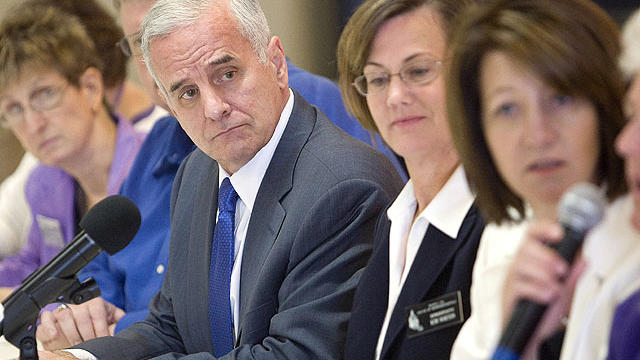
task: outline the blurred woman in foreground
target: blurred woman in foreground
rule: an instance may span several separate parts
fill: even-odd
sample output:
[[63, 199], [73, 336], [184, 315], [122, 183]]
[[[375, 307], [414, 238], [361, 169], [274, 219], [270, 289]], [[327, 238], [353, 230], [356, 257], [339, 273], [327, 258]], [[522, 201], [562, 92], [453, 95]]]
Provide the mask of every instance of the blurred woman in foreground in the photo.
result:
[[[588, 265], [576, 290], [564, 344], [563, 357], [573, 359], [597, 358], [597, 352], [590, 352], [608, 330], [607, 313], [617, 286], [626, 285], [640, 267], [638, 240], [622, 217], [630, 211], [630, 203], [627, 198], [616, 201], [625, 191], [622, 160], [614, 153], [614, 140], [624, 124], [621, 100], [624, 93], [624, 81], [615, 63], [619, 52], [617, 27], [604, 11], [588, 0], [498, 0], [485, 3], [466, 14], [454, 38], [451, 70], [448, 85], [449, 114], [453, 137], [470, 180], [476, 190], [479, 207], [490, 224], [483, 235], [474, 269], [471, 297], [473, 312], [454, 343], [452, 359], [485, 359], [490, 357], [517, 301], [523, 298], [549, 305], [545, 318], [530, 342], [525, 357], [537, 357], [540, 344], [561, 328], [561, 319], [568, 314], [574, 284], [585, 267], [585, 261], [577, 261], [573, 267], [546, 245], [562, 240], [563, 230], [557, 223], [557, 205], [562, 194], [575, 183], [586, 182], [599, 185], [611, 203], [602, 224], [591, 233], [583, 248], [583, 255]], [[589, 286], [593, 279], [603, 279], [597, 287]]]

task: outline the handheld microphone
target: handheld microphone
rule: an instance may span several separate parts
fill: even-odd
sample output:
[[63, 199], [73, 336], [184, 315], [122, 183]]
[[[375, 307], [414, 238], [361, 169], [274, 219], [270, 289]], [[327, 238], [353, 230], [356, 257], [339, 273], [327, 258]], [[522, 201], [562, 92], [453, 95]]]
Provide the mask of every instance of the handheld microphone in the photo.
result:
[[78, 304], [99, 295], [99, 290], [92, 278], [80, 284], [75, 275], [104, 249], [108, 254], [113, 255], [126, 246], [133, 238], [137, 232], [141, 221], [139, 210], [133, 202], [124, 196], [114, 195], [104, 199], [91, 208], [78, 224], [82, 229], [67, 246], [48, 263], [32, 273], [22, 283], [3, 303], [4, 309], [4, 318], [0, 323], [0, 336], [3, 332], [8, 341], [17, 346], [23, 333], [31, 331], [41, 309], [49, 303], [58, 302], [70, 302]]
[[[594, 184], [579, 183], [571, 187], [561, 198], [558, 210], [559, 221], [563, 227], [565, 235], [561, 242], [554, 244], [553, 248], [570, 264], [581, 245], [587, 232], [601, 221], [606, 203], [603, 194]], [[497, 348], [493, 355], [492, 360], [512, 360], [519, 359], [530, 338], [533, 334], [547, 307], [546, 305], [536, 303], [530, 300], [519, 300], [509, 322], [503, 333]]]

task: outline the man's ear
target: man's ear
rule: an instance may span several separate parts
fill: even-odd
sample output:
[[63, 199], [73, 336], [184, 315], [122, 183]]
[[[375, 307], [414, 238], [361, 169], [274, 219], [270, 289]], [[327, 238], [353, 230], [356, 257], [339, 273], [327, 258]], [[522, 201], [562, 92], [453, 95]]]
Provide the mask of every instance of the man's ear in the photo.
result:
[[289, 87], [288, 80], [288, 71], [286, 61], [286, 57], [280, 40], [277, 36], [273, 36], [270, 41], [267, 48], [267, 55], [269, 63], [274, 67], [280, 88], [284, 89]]
[[96, 111], [103, 102], [104, 90], [102, 75], [100, 71], [94, 67], [90, 67], [79, 77], [79, 85], [82, 91], [86, 94], [89, 101], [93, 110]]

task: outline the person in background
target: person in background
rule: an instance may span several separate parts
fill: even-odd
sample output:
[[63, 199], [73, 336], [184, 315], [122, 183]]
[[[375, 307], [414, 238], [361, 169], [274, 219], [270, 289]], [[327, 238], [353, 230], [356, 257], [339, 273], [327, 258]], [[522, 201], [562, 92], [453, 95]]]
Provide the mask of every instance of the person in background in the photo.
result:
[[138, 84], [127, 78], [127, 68], [128, 57], [123, 53], [118, 45], [124, 34], [114, 17], [96, 0], [25, 0], [25, 6], [53, 6], [65, 12], [78, 17], [87, 32], [93, 41], [105, 65], [103, 72], [103, 79], [105, 87], [105, 101], [112, 111], [133, 123], [135, 129], [141, 132], [148, 133], [159, 118], [167, 115], [166, 111], [154, 104], [149, 96]]
[[[467, 183], [449, 132], [445, 98], [445, 75], [449, 66], [448, 45], [455, 16], [472, 1], [450, 0], [367, 0], [359, 7], [349, 21], [339, 41], [338, 54], [339, 81], [347, 106], [365, 127], [377, 132], [406, 162], [410, 180], [396, 199], [381, 215], [376, 228], [374, 253], [365, 270], [355, 296], [345, 350], [345, 359], [412, 359], [418, 354], [427, 359], [448, 359], [452, 344], [463, 322], [470, 314], [469, 293], [472, 269], [484, 223], [474, 204], [474, 196]], [[454, 315], [436, 326], [430, 325], [434, 305], [445, 301], [449, 306], [438, 310]]]
[[[14, 133], [24, 148], [41, 162], [31, 171], [25, 185], [25, 195], [33, 220], [26, 244], [18, 254], [7, 257], [0, 264], [0, 284], [4, 297], [32, 272], [55, 256], [73, 237], [78, 230], [77, 222], [94, 205], [108, 195], [116, 193], [129, 170], [145, 136], [134, 131], [131, 123], [111, 113], [104, 101], [104, 89], [101, 70], [103, 66], [94, 44], [77, 18], [55, 8], [22, 4], [14, 9], [10, 18], [5, 18], [0, 26], [0, 70], [0, 123]], [[109, 316], [118, 317], [118, 313], [111, 312]]]
[[[476, 190], [478, 204], [490, 225], [485, 229], [474, 268], [471, 295], [472, 315], [460, 332], [453, 348], [451, 359], [489, 359], [518, 299], [527, 299], [549, 306], [522, 358], [555, 358], [560, 351], [561, 336], [550, 337], [562, 328], [562, 318], [569, 317], [562, 353], [564, 359], [599, 359], [600, 338], [607, 330], [616, 289], [633, 285], [640, 276], [639, 241], [628, 225], [629, 197], [620, 197], [626, 192], [622, 160], [615, 154], [614, 141], [625, 122], [621, 101], [624, 93], [624, 82], [616, 63], [619, 47], [617, 26], [601, 8], [587, 0], [499, 0], [482, 3], [465, 14], [454, 38], [447, 93], [452, 134], [471, 183]], [[557, 208], [560, 197], [570, 187], [580, 181], [599, 185], [610, 203], [603, 222], [591, 232], [584, 243], [582, 258], [572, 266], [547, 245], [561, 241], [564, 232], [557, 221]], [[591, 286], [596, 279], [602, 280], [598, 286]]]
[[[176, 172], [183, 160], [195, 147], [173, 116], [160, 120], [147, 137], [128, 178], [124, 183], [120, 193], [131, 198], [141, 210], [142, 222], [139, 232], [127, 247], [114, 256], [99, 255], [83, 272], [101, 281], [102, 297], [78, 306], [69, 305], [71, 310], [43, 313], [42, 322], [38, 330], [38, 338], [45, 348], [51, 350], [63, 348], [91, 339], [95, 331], [90, 331], [90, 327], [80, 328], [75, 324], [82, 323], [93, 324], [96, 328], [106, 321], [103, 311], [105, 301], [123, 310], [126, 314], [114, 325], [116, 333], [137, 321], [142, 321], [148, 314], [148, 302], [160, 289], [168, 265], [169, 247], [169, 208], [171, 189]], [[287, 66], [289, 73], [289, 85], [328, 116], [331, 121], [356, 138], [371, 141], [370, 133], [361, 127], [345, 110], [339, 90], [332, 81], [294, 67], [287, 58]], [[124, 52], [132, 57], [141, 83], [158, 104], [166, 105], [144, 63], [140, 46], [141, 22], [156, 0], [115, 0], [114, 5], [118, 11], [125, 36], [121, 44]], [[399, 173], [403, 170], [388, 147], [385, 154], [391, 159]], [[383, 150], [382, 142], [377, 142], [378, 149]]]
[[[616, 141], [617, 152], [625, 159], [626, 177], [633, 204], [631, 215], [628, 219], [635, 231], [640, 232], [640, 105], [640, 8], [632, 14], [625, 24], [622, 33], [622, 44], [623, 50], [620, 60], [620, 66], [631, 82], [626, 94], [625, 111], [629, 121]], [[636, 291], [616, 307], [610, 330], [609, 344], [607, 360], [616, 360], [640, 359], [640, 301], [640, 291]]]
[[[94, 0], [27, 0], [24, 6], [53, 6], [71, 15], [77, 16], [95, 45], [99, 56], [105, 66], [102, 74], [105, 90], [105, 102], [113, 112], [132, 122], [136, 130], [142, 132], [148, 132], [156, 121], [167, 114], [165, 110], [153, 104], [150, 99], [140, 87], [131, 81], [126, 79], [126, 66], [127, 58], [115, 44], [123, 37], [122, 31], [112, 16], [99, 4]], [[0, 186], [0, 258], [17, 253], [25, 244], [32, 220], [28, 205], [24, 196], [24, 187], [30, 173], [39, 162], [31, 154], [27, 152], [14, 173], [4, 180]]]
[[380, 153], [336, 128], [325, 116], [289, 87], [285, 54], [278, 38], [270, 35], [266, 19], [257, 1], [160, 0], [148, 11], [142, 27], [142, 45], [146, 64], [176, 117], [198, 147], [185, 159], [177, 173], [171, 200], [171, 242], [169, 264], [161, 291], [151, 300], [149, 317], [113, 336], [91, 340], [77, 346], [99, 358], [146, 358], [163, 354], [172, 357], [191, 354], [199, 358], [255, 359], [260, 358], [318, 359], [340, 357], [353, 294], [361, 271], [369, 257], [375, 220], [379, 211], [399, 190], [403, 183], [391, 163]]

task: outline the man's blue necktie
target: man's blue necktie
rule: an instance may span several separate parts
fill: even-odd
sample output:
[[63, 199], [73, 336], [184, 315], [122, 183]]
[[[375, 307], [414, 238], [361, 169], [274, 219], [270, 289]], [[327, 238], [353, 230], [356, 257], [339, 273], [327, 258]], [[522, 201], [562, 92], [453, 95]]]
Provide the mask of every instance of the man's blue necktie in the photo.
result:
[[235, 209], [238, 196], [228, 178], [225, 178], [220, 187], [218, 197], [218, 219], [215, 227], [212, 248], [210, 271], [209, 298], [209, 312], [211, 331], [215, 356], [220, 357], [230, 352], [233, 348], [233, 322], [230, 301], [230, 283], [234, 260], [234, 237]]

